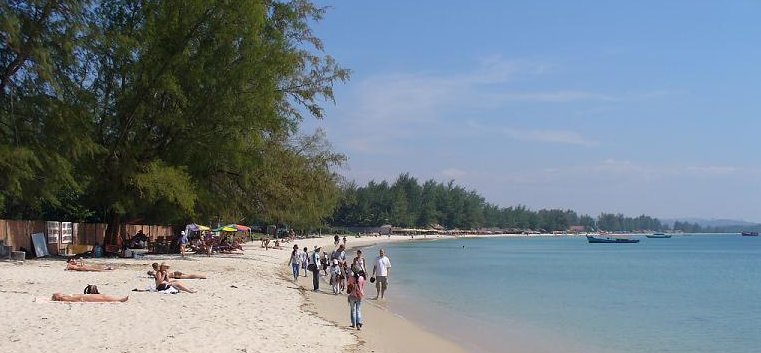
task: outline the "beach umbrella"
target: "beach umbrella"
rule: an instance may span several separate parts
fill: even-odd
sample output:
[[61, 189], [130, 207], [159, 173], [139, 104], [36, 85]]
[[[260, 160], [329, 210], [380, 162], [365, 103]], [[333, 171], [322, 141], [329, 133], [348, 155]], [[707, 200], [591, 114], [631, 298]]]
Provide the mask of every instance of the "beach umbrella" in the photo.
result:
[[239, 231], [245, 232], [249, 232], [251, 229], [251, 228], [246, 226], [235, 224], [233, 225], [227, 225], [235, 228]]
[[223, 226], [213, 229], [213, 231], [218, 232], [222, 231], [223, 232], [237, 232], [238, 230], [237, 228], [226, 225], [227, 226]]
[[197, 232], [198, 231], [206, 231], [211, 230], [211, 228], [207, 226], [206, 226], [193, 223], [187, 225], [186, 228], [187, 231]]

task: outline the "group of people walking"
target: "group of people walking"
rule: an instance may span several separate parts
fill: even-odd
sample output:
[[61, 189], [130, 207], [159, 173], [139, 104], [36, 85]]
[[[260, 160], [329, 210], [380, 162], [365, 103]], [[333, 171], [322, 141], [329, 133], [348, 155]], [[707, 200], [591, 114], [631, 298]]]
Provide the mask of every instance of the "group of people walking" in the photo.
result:
[[[336, 242], [337, 248], [329, 255], [319, 246], [315, 246], [312, 252], [308, 252], [308, 247], [301, 250], [294, 244], [290, 259], [294, 280], [297, 281], [302, 269], [306, 278], [307, 272], [312, 272], [313, 286], [313, 291], [320, 291], [320, 280], [322, 276], [328, 276], [334, 295], [346, 293], [350, 309], [351, 327], [361, 331], [362, 323], [361, 305], [365, 295], [365, 285], [368, 273], [365, 260], [360, 249], [356, 251], [356, 255], [349, 263], [346, 256], [345, 242], [339, 246]], [[379, 250], [379, 255], [375, 260], [369, 281], [376, 284], [376, 299], [383, 299], [388, 285], [388, 276], [390, 272], [391, 264], [383, 249]]]

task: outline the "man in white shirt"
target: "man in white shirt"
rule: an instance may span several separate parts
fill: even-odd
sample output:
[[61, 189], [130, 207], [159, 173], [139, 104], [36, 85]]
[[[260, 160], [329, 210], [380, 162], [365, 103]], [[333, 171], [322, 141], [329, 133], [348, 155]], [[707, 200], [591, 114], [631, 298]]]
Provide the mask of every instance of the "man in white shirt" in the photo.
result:
[[380, 249], [378, 258], [376, 258], [373, 270], [373, 275], [377, 281], [375, 282], [377, 294], [375, 298], [377, 300], [379, 297], [383, 299], [386, 290], [388, 286], [388, 277], [390, 273], [391, 264], [389, 258], [385, 256], [385, 253], [383, 249]]
[[321, 252], [321, 247], [315, 246], [314, 250], [310, 256], [309, 262], [309, 266], [313, 276], [313, 291], [319, 291], [319, 285], [321, 262], [320, 254]]

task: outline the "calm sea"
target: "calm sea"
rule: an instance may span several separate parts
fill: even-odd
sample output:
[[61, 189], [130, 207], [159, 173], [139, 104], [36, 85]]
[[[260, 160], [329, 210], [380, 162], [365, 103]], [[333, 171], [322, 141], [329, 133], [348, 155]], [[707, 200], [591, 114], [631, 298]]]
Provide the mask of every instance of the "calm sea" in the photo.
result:
[[694, 353], [742, 353], [761, 352], [761, 238], [735, 235], [678, 235], [668, 239], [643, 239], [639, 244], [588, 244], [584, 237], [537, 237], [462, 239], [397, 244], [386, 248], [394, 268], [387, 303], [392, 310], [458, 342], [474, 352], [500, 352], [505, 345], [521, 352], [614, 353], [675, 352]]

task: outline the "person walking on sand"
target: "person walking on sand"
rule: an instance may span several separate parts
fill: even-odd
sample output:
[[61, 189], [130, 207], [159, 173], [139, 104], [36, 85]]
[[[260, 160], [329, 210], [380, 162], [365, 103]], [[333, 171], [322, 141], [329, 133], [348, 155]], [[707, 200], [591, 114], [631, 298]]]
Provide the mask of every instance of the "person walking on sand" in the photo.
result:
[[338, 248], [331, 253], [331, 260], [338, 260], [343, 265], [346, 261], [346, 254], [344, 245], [340, 245]]
[[182, 259], [186, 257], [185, 256], [186, 247], [189, 241], [188, 240], [188, 235], [185, 230], [181, 231], [181, 235], [178, 242], [179, 242], [179, 246]]
[[300, 252], [301, 262], [301, 268], [303, 269], [304, 273], [304, 277], [308, 277], [308, 272], [307, 268], [308, 268], [309, 259], [308, 248], [306, 247], [305, 246], [302, 252]]
[[385, 254], [384, 249], [379, 249], [379, 255], [376, 259], [373, 269], [373, 276], [371, 279], [375, 278], [375, 284], [377, 293], [375, 299], [383, 299], [386, 290], [388, 286], [388, 277], [390, 273], [391, 264], [389, 258]]
[[290, 259], [290, 264], [291, 264], [294, 281], [295, 282], [297, 281], [299, 276], [302, 257], [298, 245], [294, 244]]
[[330, 277], [329, 282], [332, 286], [333, 294], [335, 295], [339, 294], [340, 286], [340, 282], [341, 270], [340, 265], [338, 260], [334, 259], [330, 267]]
[[327, 270], [329, 266], [329, 262], [330, 262], [328, 257], [327, 252], [322, 252], [321, 258], [321, 262], [323, 273], [324, 271], [324, 276], [328, 276], [328, 272]]
[[362, 300], [364, 296], [365, 274], [364, 270], [359, 272], [356, 272], [349, 276], [347, 288], [348, 300], [350, 308], [351, 327], [360, 331], [363, 324], [362, 320], [361, 307]]
[[334, 245], [337, 247], [339, 244], [339, 235], [335, 234], [337, 235], [334, 235]]
[[313, 279], [313, 291], [319, 291], [320, 270], [322, 266], [321, 261], [321, 248], [315, 245], [314, 251], [311, 253], [309, 261], [309, 269], [312, 273]]
[[363, 272], [367, 272], [367, 269], [365, 264], [365, 260], [362, 255], [362, 251], [357, 249], [355, 258], [353, 259], [352, 266], [352, 271], [357, 272], [361, 271]]

